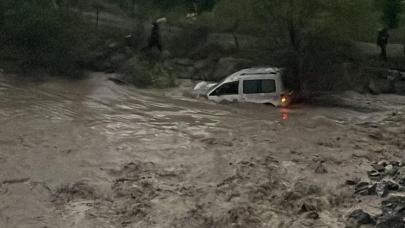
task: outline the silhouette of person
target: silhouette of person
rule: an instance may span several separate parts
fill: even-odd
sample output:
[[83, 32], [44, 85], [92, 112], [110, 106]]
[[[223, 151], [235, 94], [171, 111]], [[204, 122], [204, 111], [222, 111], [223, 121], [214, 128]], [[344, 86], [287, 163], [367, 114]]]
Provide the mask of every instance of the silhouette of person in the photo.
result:
[[388, 43], [389, 35], [388, 30], [385, 28], [380, 31], [379, 31], [377, 39], [377, 44], [380, 48], [381, 49], [381, 53], [380, 56], [382, 60], [387, 61], [387, 54], [386, 47]]
[[163, 48], [161, 42], [160, 28], [157, 22], [153, 22], [151, 32], [151, 34], [148, 41], [148, 49], [151, 49], [155, 47], [161, 52]]

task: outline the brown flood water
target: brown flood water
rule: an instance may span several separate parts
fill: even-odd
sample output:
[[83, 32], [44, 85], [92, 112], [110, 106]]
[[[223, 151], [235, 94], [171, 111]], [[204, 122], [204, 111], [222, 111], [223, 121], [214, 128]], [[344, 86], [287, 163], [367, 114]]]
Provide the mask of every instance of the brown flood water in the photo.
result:
[[[180, 88], [161, 91], [146, 91], [127, 86], [119, 86], [107, 80], [108, 75], [94, 73], [87, 79], [78, 81], [52, 80], [45, 82], [20, 81], [11, 76], [0, 76], [0, 228], [33, 228], [153, 227], [343, 227], [345, 213], [357, 206], [351, 189], [343, 184], [350, 177], [364, 178], [369, 162], [380, 159], [400, 159], [405, 147], [405, 98], [397, 96], [364, 96], [349, 94], [349, 99], [375, 107], [380, 111], [366, 113], [342, 108], [300, 107], [282, 110], [266, 106], [245, 104], [217, 104], [183, 95], [190, 87], [189, 82]], [[313, 220], [302, 207], [309, 204], [320, 216]], [[324, 162], [328, 173], [318, 174], [313, 171], [320, 161]], [[379, 199], [370, 197], [360, 206], [374, 208]]]

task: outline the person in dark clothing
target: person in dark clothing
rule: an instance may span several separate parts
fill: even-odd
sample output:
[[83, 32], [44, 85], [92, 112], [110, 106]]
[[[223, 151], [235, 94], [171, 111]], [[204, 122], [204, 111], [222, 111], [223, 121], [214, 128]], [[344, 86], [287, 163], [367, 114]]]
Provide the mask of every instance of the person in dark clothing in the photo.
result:
[[388, 31], [385, 27], [383, 30], [379, 31], [377, 41], [377, 45], [381, 48], [381, 52], [380, 56], [382, 60], [387, 61], [387, 54], [386, 47], [388, 43], [389, 35]]
[[160, 28], [157, 22], [154, 22], [153, 25], [151, 32], [151, 34], [148, 41], [148, 49], [152, 49], [154, 47], [159, 48], [157, 49], [161, 52], [163, 48], [161, 43]]

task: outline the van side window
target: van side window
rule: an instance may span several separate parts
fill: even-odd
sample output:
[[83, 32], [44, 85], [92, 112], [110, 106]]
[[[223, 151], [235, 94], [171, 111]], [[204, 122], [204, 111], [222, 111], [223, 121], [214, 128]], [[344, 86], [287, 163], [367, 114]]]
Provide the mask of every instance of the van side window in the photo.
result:
[[243, 85], [243, 90], [244, 94], [248, 94], [267, 93], [272, 93], [276, 92], [276, 85], [275, 80], [270, 79], [267, 79], [263, 80], [244, 80]]
[[219, 87], [214, 91], [210, 94], [210, 96], [214, 96], [231, 95], [238, 95], [239, 93], [239, 81], [234, 82], [226, 83]]

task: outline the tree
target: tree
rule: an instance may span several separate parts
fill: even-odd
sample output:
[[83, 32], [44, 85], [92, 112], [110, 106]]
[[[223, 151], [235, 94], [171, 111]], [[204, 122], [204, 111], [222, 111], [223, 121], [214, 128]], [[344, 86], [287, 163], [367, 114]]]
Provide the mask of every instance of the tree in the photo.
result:
[[5, 3], [2, 1], [0, 1], [0, 31], [3, 25], [4, 25], [5, 15], [6, 10], [5, 7]]
[[212, 10], [217, 2], [217, 0], [201, 0], [197, 1], [195, 0], [199, 6], [202, 11], [208, 11]]
[[6, 14], [3, 34], [7, 36], [7, 41], [6, 45], [16, 50], [19, 54], [22, 62], [21, 69], [25, 69], [29, 70], [37, 68], [51, 71], [55, 73], [62, 73], [66, 74], [71, 73], [77, 69], [83, 55], [85, 41], [82, 38], [85, 31], [88, 31], [88, 27], [79, 15], [73, 12], [69, 12], [61, 7], [55, 8], [52, 2], [47, 0], [16, 0], [8, 2], [7, 9], [10, 13]]
[[280, 60], [282, 65], [286, 65], [293, 69], [294, 81], [297, 82], [295, 87], [299, 87], [308, 82], [317, 81], [313, 76], [332, 69], [335, 65], [350, 58], [350, 45], [352, 40], [360, 39], [364, 38], [360, 34], [371, 34], [376, 25], [375, 15], [373, 12], [373, 5], [367, 0], [341, 0], [337, 1], [333, 0], [256, 0], [255, 3], [257, 14], [266, 25], [268, 37], [273, 45], [273, 53], [277, 53], [277, 60]]
[[383, 21], [385, 26], [390, 29], [393, 29], [398, 27], [400, 18], [402, 2], [402, 0], [385, 0], [383, 11]]

